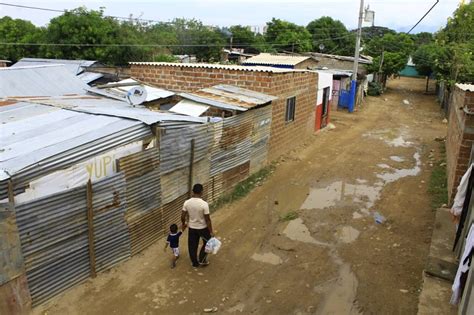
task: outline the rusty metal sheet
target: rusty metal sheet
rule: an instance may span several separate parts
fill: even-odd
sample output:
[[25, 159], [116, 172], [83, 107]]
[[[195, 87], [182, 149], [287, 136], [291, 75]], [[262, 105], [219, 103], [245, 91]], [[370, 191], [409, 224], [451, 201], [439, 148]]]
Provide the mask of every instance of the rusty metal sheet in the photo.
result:
[[174, 171], [170, 173], [164, 174], [161, 175], [161, 182], [162, 200], [163, 204], [169, 203], [183, 195], [188, 192], [189, 167], [185, 167]]
[[191, 155], [191, 140], [195, 139], [194, 150], [194, 161], [196, 162], [208, 157], [212, 143], [213, 129], [211, 123], [199, 126], [191, 126], [177, 129], [175, 128], [165, 128], [161, 129], [160, 148], [160, 164], [161, 174], [163, 175], [185, 167], [189, 167]]
[[224, 119], [222, 123], [214, 123], [214, 143], [212, 147], [210, 174], [211, 177], [240, 165], [250, 160], [252, 142], [251, 137], [253, 125], [253, 115], [252, 110], [244, 113]]
[[94, 244], [96, 267], [97, 272], [104, 271], [131, 257], [130, 244], [130, 238], [127, 224], [125, 220], [125, 214], [127, 206], [127, 199], [125, 177], [123, 173], [118, 173], [93, 184], [93, 193], [92, 197], [93, 211], [94, 216], [93, 220], [94, 228]]
[[249, 161], [232, 169], [228, 170], [223, 173], [223, 187], [224, 193], [230, 193], [237, 184], [242, 181], [246, 179], [249, 175], [249, 169], [250, 163]]
[[21, 245], [15, 217], [14, 206], [10, 203], [3, 204], [0, 204], [0, 285], [1, 285], [21, 275], [24, 271], [24, 262], [21, 250]]
[[169, 226], [174, 223], [179, 225], [181, 221], [181, 215], [184, 202], [188, 199], [188, 194], [186, 193], [177, 198], [171, 202], [164, 204], [162, 208], [163, 226], [163, 235], [167, 235], [169, 232]]
[[130, 238], [131, 254], [135, 255], [154, 243], [158, 239], [162, 236], [162, 228], [161, 205], [162, 201], [161, 190], [162, 192], [159, 163], [160, 156], [158, 148], [153, 148], [136, 153], [120, 159], [120, 168], [125, 174], [127, 185], [127, 211], [126, 216]]
[[210, 180], [208, 184], [209, 188], [208, 197], [208, 202], [211, 204], [215, 202], [221, 198], [224, 194], [223, 179], [223, 173], [220, 173], [210, 178]]
[[163, 236], [162, 212], [162, 208], [157, 208], [148, 212], [140, 214], [136, 217], [135, 217], [133, 221], [129, 220], [128, 225], [130, 234], [131, 244], [131, 252], [132, 256], [137, 254], [153, 244], [156, 241]]
[[26, 315], [31, 313], [31, 299], [28, 287], [26, 276], [23, 274], [0, 286], [0, 314]]
[[160, 154], [156, 147], [121, 158], [119, 161], [120, 169], [125, 175], [127, 186], [127, 212], [126, 214], [128, 222], [133, 221], [133, 217], [161, 207], [161, 194], [160, 171], [159, 167], [160, 163]]

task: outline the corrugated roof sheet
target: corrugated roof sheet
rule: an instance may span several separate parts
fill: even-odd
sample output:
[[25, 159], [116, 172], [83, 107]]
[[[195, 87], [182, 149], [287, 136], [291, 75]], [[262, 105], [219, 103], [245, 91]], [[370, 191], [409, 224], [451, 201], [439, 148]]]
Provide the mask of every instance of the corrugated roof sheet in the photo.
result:
[[63, 65], [44, 65], [43, 66], [21, 67], [16, 67], [0, 68], [0, 97], [13, 97], [42, 96], [54, 96], [70, 94], [86, 94], [86, 89], [90, 87], [68, 71]]
[[474, 92], [474, 84], [466, 84], [456, 83], [456, 86], [462, 90], [465, 91]]
[[85, 113], [131, 119], [143, 122], [148, 125], [163, 122], [176, 122], [199, 123], [203, 123], [207, 122], [207, 118], [192, 117], [184, 115], [180, 115], [167, 112], [162, 112], [152, 111], [142, 105], [132, 106], [125, 102], [105, 98], [85, 95], [87, 96], [73, 96], [53, 97], [41, 99], [29, 100], [32, 102]]
[[68, 70], [75, 75], [77, 75], [83, 72], [85, 68], [89, 67], [98, 62], [97, 61], [89, 60], [77, 60], [55, 59], [33, 58], [22, 58], [16, 63], [10, 67], [25, 67], [43, 65], [56, 65], [60, 64], [65, 66]]
[[267, 53], [262, 53], [258, 55], [245, 60], [242, 64], [247, 65], [253, 65], [251, 64], [260, 65], [277, 65], [294, 66], [298, 64], [311, 58], [310, 56], [302, 56], [280, 55], [275, 55]]
[[210, 88], [206, 88], [190, 93], [182, 93], [179, 95], [186, 99], [188, 99], [200, 103], [224, 109], [230, 110], [245, 111], [254, 107], [265, 104], [266, 104], [278, 98], [277, 97], [241, 88], [235, 86], [220, 84], [222, 85], [217, 85]]
[[[326, 58], [342, 60], [347, 61], [354, 61], [354, 57], [350, 56], [346, 56], [336, 55], [327, 54], [311, 52], [307, 54], [317, 58]], [[372, 64], [372, 58], [368, 56], [366, 56], [360, 55], [359, 59], [359, 63], [366, 64]]]
[[[0, 168], [3, 172], [3, 179], [10, 177], [28, 167], [33, 166], [39, 168], [44, 166], [42, 161], [46, 159], [60, 154], [66, 151], [75, 149], [82, 145], [101, 139], [121, 131], [127, 130], [133, 127], [141, 129], [143, 134], [151, 134], [150, 129], [139, 121], [101, 115], [94, 115], [26, 102], [19, 102], [15, 104], [0, 107], [0, 141], [1, 145], [0, 158]], [[87, 154], [83, 153], [78, 158], [87, 159]], [[111, 141], [119, 142], [118, 138]], [[70, 158], [70, 164], [74, 160]], [[106, 145], [102, 149], [107, 149]]]
[[131, 84], [136, 83], [136, 85], [129, 85], [120, 87], [104, 88], [101, 90], [109, 91], [112, 93], [121, 93], [119, 94], [127, 93], [130, 89], [134, 87], [143, 86], [147, 93], [146, 102], [154, 101], [160, 99], [166, 98], [175, 95], [175, 93], [170, 91], [159, 88], [154, 87], [150, 85], [143, 84], [135, 80], [130, 78], [131, 79], [126, 79], [118, 82], [110, 83], [113, 84]]
[[129, 62], [130, 65], [136, 65], [159, 66], [184, 67], [185, 68], [201, 68], [218, 69], [231, 70], [255, 72], [285, 73], [299, 71], [306, 71], [301, 69], [289, 69], [269, 67], [259, 66], [252, 67], [237, 65], [207, 64], [209, 63], [180, 63], [158, 62]]
[[103, 77], [104, 75], [101, 73], [88, 72], [84, 72], [80, 74], [77, 77], [87, 84], [96, 80]]

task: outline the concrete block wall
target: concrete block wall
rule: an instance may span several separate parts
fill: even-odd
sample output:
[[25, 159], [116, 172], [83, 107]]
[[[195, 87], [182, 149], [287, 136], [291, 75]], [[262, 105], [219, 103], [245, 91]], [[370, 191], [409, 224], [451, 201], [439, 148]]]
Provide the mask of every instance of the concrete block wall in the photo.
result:
[[[277, 100], [272, 102], [273, 107], [269, 159], [273, 160], [282, 154], [290, 150], [314, 132], [318, 77], [317, 73], [300, 71], [288, 72], [256, 71], [243, 70], [242, 68], [222, 67], [210, 68], [205, 66], [199, 67], [192, 67], [184, 65], [156, 64], [131, 64], [131, 73], [133, 77], [143, 82], [152, 84], [158, 87], [179, 92], [188, 92], [220, 84], [226, 84], [233, 85], [259, 92], [277, 96]], [[296, 107], [295, 120], [291, 122], [285, 122], [286, 98], [296, 96]]]
[[450, 204], [454, 198], [460, 181], [469, 166], [471, 151], [474, 140], [474, 115], [467, 114], [463, 108], [465, 108], [470, 111], [474, 111], [474, 92], [465, 91], [456, 86], [453, 93], [452, 103], [450, 104], [449, 117], [448, 132], [446, 145], [447, 163], [448, 191], [449, 200]]

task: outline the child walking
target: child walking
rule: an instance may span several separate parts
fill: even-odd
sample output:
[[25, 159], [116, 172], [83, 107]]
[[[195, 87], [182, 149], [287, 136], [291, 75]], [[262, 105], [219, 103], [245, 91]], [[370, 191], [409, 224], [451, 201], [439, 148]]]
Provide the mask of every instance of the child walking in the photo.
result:
[[169, 246], [172, 250], [173, 256], [171, 264], [171, 268], [175, 268], [178, 259], [180, 254], [179, 249], [179, 239], [182, 235], [182, 231], [178, 231], [178, 227], [175, 223], [170, 226], [170, 232], [167, 238], [164, 250]]

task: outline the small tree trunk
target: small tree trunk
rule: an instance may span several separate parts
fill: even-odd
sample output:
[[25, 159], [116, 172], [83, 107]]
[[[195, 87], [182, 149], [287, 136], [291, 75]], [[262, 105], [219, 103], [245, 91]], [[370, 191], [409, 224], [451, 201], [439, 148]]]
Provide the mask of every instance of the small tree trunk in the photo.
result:
[[429, 86], [429, 76], [427, 76], [426, 84], [426, 88], [425, 92], [428, 92]]

